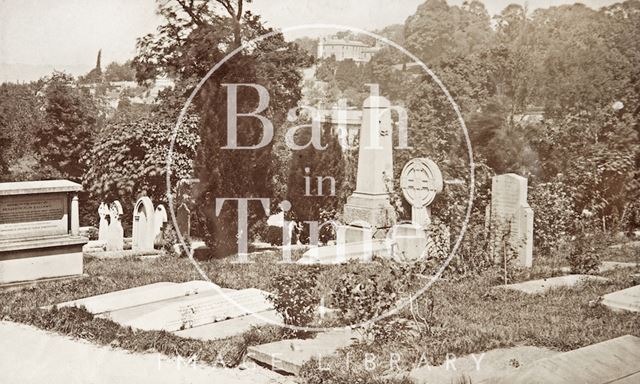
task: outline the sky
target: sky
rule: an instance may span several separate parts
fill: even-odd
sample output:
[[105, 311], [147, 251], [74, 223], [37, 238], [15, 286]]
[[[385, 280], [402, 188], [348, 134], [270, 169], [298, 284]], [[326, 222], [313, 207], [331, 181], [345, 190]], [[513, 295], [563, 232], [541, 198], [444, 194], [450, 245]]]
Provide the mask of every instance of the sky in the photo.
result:
[[[152, 0], [0, 0], [0, 81], [25, 81], [34, 80], [56, 69], [65, 70], [75, 75], [82, 74], [94, 67], [98, 50], [102, 48], [102, 60], [103, 66], [112, 61], [124, 62], [134, 56], [136, 38], [154, 32], [161, 20], [156, 13], [156, 2]], [[284, 28], [297, 25], [321, 23], [347, 25], [368, 30], [378, 29], [391, 24], [403, 23], [424, 0], [255, 0], [247, 7], [255, 13], [260, 14], [269, 27]], [[524, 3], [524, 0], [485, 0], [485, 5], [490, 14], [497, 14], [509, 3]], [[532, 9], [576, 2], [569, 0], [529, 0], [527, 5]], [[584, 4], [596, 8], [616, 2], [615, 0], [581, 0]], [[463, 0], [448, 0], [449, 4], [461, 4]]]

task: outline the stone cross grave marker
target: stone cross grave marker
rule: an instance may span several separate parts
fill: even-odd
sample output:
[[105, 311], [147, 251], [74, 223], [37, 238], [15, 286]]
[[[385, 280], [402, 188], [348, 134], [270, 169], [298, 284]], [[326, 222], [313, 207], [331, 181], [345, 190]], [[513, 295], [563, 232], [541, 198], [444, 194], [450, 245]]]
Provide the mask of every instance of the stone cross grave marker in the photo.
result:
[[416, 260], [426, 256], [429, 243], [433, 243], [429, 235], [429, 227], [431, 223], [431, 215], [429, 206], [435, 198], [443, 189], [443, 177], [438, 167], [432, 160], [425, 158], [416, 158], [411, 160], [404, 166], [401, 174], [400, 183], [403, 195], [412, 208], [412, 218], [410, 223], [396, 225], [393, 229], [392, 237], [397, 243], [396, 259], [405, 260]]
[[400, 185], [404, 196], [407, 201], [412, 207], [412, 223], [426, 227], [431, 223], [429, 206], [433, 201], [438, 193], [442, 192], [443, 188], [443, 179], [439, 167], [431, 160], [427, 158], [416, 158], [409, 161], [404, 167], [401, 174]]

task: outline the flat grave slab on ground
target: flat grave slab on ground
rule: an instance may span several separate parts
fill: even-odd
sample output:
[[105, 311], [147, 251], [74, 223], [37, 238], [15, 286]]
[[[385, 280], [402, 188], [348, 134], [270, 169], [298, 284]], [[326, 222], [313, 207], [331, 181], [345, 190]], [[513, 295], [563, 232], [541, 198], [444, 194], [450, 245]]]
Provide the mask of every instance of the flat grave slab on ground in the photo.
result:
[[218, 340], [223, 339], [241, 334], [249, 330], [255, 326], [274, 324], [283, 324], [283, 320], [274, 309], [268, 311], [260, 312], [218, 322], [204, 325], [180, 331], [174, 332], [177, 336], [203, 340]]
[[635, 240], [637, 241], [630, 241], [628, 242], [611, 245], [610, 248], [617, 249], [623, 248], [626, 247], [632, 248], [635, 247], [640, 247], [640, 240]]
[[327, 358], [334, 354], [338, 349], [346, 347], [350, 345], [356, 340], [357, 336], [356, 332], [352, 330], [337, 330], [318, 334], [314, 339], [299, 339], [283, 340], [257, 346], [249, 347], [247, 351], [247, 356], [252, 359], [263, 364], [270, 366], [275, 370], [282, 371], [297, 375], [303, 364], [314, 358], [317, 359]]
[[374, 255], [390, 258], [393, 245], [385, 240], [374, 240], [369, 242], [356, 242], [340, 245], [322, 246], [309, 249], [297, 262], [299, 264], [309, 265], [310, 264], [336, 264], [345, 263], [351, 260], [366, 260]]
[[127, 383], [182, 384], [211, 384], [215, 383], [234, 384], [262, 384], [291, 383], [289, 379], [269, 370], [249, 363], [246, 369], [214, 367], [197, 362], [193, 363], [188, 362], [189, 355], [174, 359], [159, 353], [149, 353], [139, 354], [104, 346], [98, 346], [83, 340], [75, 340], [68, 337], [48, 332], [29, 326], [10, 322], [0, 321], [0, 338], [4, 346], [0, 350], [0, 372], [2, 372], [2, 383], [38, 384], [42, 383], [53, 384], [87, 383], [96, 384]]
[[640, 382], [640, 338], [631, 335], [627, 335], [539, 360], [524, 369], [491, 381], [491, 383], [504, 384], [613, 384], [631, 384]]
[[109, 319], [122, 325], [144, 330], [163, 330], [171, 332], [187, 329], [246, 315], [252, 313], [261, 312], [273, 309], [273, 305], [266, 299], [268, 293], [257, 289], [250, 288], [241, 290], [222, 289], [222, 292], [211, 290], [192, 296], [184, 296], [105, 313], [99, 316]]
[[110, 251], [99, 251], [90, 249], [83, 253], [84, 257], [87, 257], [99, 259], [120, 259], [130, 257], [141, 259], [156, 259], [164, 255], [164, 252], [161, 250], [150, 250], [142, 251], [138, 250], [136, 251], [132, 250]]
[[79, 307], [84, 306], [91, 314], [99, 314], [128, 308], [179, 297], [191, 296], [204, 293], [215, 289], [216, 285], [210, 282], [195, 280], [189, 282], [181, 283], [165, 282], [161, 282], [99, 295], [57, 304], [58, 307]]
[[615, 311], [623, 311], [640, 312], [640, 285], [636, 285], [628, 288], [607, 294], [603, 296], [602, 304]]
[[544, 348], [529, 346], [496, 349], [490, 351], [451, 359], [449, 364], [443, 364], [437, 367], [425, 366], [412, 370], [408, 376], [417, 384], [446, 384], [462, 382], [461, 377], [471, 378], [471, 382], [476, 383], [493, 378], [499, 375], [504, 375], [529, 366], [535, 361], [555, 355], [559, 352]]
[[[599, 273], [607, 272], [613, 270], [617, 269], [632, 268], [640, 267], [637, 263], [633, 262], [627, 262], [607, 261], [603, 261], [598, 268]], [[570, 273], [572, 268], [568, 267], [561, 267], [561, 271], [565, 273]]]
[[565, 276], [552, 277], [545, 279], [533, 280], [519, 283], [496, 286], [499, 288], [518, 291], [530, 294], [537, 294], [544, 293], [551, 289], [555, 288], [566, 287], [571, 288], [588, 281], [603, 282], [609, 281], [607, 279], [602, 277], [590, 275], [567, 275]]

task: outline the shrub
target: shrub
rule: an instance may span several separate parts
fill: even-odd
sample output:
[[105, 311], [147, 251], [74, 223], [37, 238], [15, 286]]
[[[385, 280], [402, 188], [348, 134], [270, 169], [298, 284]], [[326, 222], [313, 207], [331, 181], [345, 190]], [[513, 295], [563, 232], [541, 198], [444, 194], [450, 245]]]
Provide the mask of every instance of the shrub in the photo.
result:
[[[396, 307], [401, 298], [412, 293], [411, 287], [416, 283], [416, 271], [422, 271], [424, 266], [420, 264], [401, 264], [385, 259], [381, 259], [369, 264], [360, 264], [353, 262], [348, 265], [348, 269], [339, 278], [332, 293], [333, 304], [341, 311], [343, 325], [351, 325], [370, 321]], [[367, 325], [365, 329], [365, 334], [377, 340], [383, 341], [402, 337], [406, 322], [394, 316], [389, 316]]]
[[266, 242], [272, 245], [279, 246], [283, 245], [282, 244], [283, 233], [283, 229], [282, 227], [272, 226], [268, 226], [266, 230], [266, 239], [265, 237]]
[[[316, 285], [319, 267], [311, 266], [312, 267], [292, 268], [288, 268], [281, 271], [274, 280], [273, 293], [267, 298], [273, 303], [276, 310], [284, 318], [284, 324], [302, 327], [309, 325], [314, 319], [316, 309], [320, 303], [320, 299]], [[293, 332], [299, 336], [305, 334], [300, 332]]]
[[[162, 233], [162, 238], [159, 243], [160, 247], [164, 250], [167, 255], [178, 256], [188, 256], [186, 252], [189, 250], [185, 250], [183, 245], [180, 241], [178, 237], [177, 233], [173, 225], [168, 224], [163, 227]], [[176, 254], [174, 246], [176, 244], [180, 245], [180, 252]], [[185, 244], [189, 249], [190, 243], [188, 238], [184, 238]]]
[[597, 272], [601, 262], [600, 255], [603, 250], [606, 246], [606, 243], [604, 234], [600, 232], [585, 234], [581, 234], [576, 237], [567, 258], [568, 262], [573, 273], [577, 273], [584, 274]]
[[89, 240], [93, 241], [94, 240], [98, 240], [98, 229], [94, 227], [89, 227], [86, 234], [89, 239]]
[[534, 242], [536, 249], [536, 254], [552, 256], [556, 253], [564, 237], [568, 236], [572, 229], [572, 225], [576, 221], [575, 204], [569, 187], [561, 181], [556, 181], [552, 182], [533, 185], [528, 200], [535, 213], [534, 216]]

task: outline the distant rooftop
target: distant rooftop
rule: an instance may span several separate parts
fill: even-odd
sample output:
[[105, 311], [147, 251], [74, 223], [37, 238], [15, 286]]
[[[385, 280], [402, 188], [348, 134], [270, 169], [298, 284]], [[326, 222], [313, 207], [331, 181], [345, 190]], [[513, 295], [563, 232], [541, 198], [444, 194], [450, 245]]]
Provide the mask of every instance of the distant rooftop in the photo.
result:
[[321, 42], [325, 45], [343, 45], [352, 46], [369, 47], [369, 46], [360, 41], [353, 40], [337, 39], [328, 39]]

